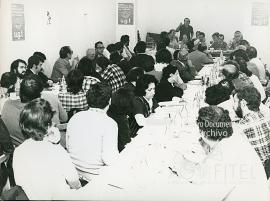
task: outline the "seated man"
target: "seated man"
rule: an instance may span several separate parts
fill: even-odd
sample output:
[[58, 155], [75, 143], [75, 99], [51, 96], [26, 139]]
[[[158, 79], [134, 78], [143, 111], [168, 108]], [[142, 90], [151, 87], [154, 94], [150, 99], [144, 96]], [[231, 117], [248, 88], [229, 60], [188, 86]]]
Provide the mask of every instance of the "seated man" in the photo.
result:
[[46, 87], [52, 86], [53, 83], [52, 82], [42, 71], [43, 71], [42, 64], [43, 66], [44, 60], [39, 56], [30, 56], [28, 60], [28, 68], [25, 73], [25, 77], [26, 76], [33, 74], [39, 75], [38, 76], [43, 83], [43, 86]]
[[52, 120], [54, 112], [49, 102], [43, 99], [35, 99], [37, 100], [30, 101], [24, 108], [21, 113], [19, 123], [26, 140], [14, 150], [13, 164], [15, 180], [17, 185], [21, 186], [30, 200], [56, 200], [65, 199], [65, 197], [70, 197], [67, 195], [75, 192], [72, 189], [77, 189], [81, 187], [78, 174], [66, 150], [59, 144], [54, 143], [54, 139], [57, 135], [57, 130], [53, 125]]
[[195, 76], [197, 73], [195, 68], [191, 61], [188, 57], [188, 52], [186, 49], [182, 49], [180, 50], [176, 50], [174, 53], [174, 59], [171, 63], [171, 65], [175, 66], [178, 68], [179, 74], [184, 83], [189, 82], [187, 81], [193, 80]]
[[234, 38], [229, 42], [229, 46], [228, 44], [230, 50], [234, 50], [240, 45], [240, 41], [243, 40], [243, 36], [241, 32], [239, 31], [235, 31], [234, 36]]
[[19, 92], [20, 84], [25, 75], [25, 73], [27, 69], [27, 64], [24, 60], [18, 59], [14, 61], [11, 64], [10, 68], [10, 72], [15, 73], [17, 77], [17, 81], [15, 85], [15, 91], [17, 94], [18, 96]]
[[147, 63], [150, 63], [148, 62], [150, 59], [150, 62], [154, 63], [154, 60], [152, 56], [148, 55], [145, 53], [146, 49], [146, 43], [144, 41], [140, 41], [136, 44], [135, 48], [136, 52], [136, 56], [132, 57], [130, 61], [130, 65], [133, 67], [140, 67], [144, 69], [145, 71], [149, 70], [147, 68]]
[[[247, 87], [238, 90], [234, 97], [234, 103], [235, 101], [234, 107], [235, 111], [239, 118], [241, 118], [240, 122], [241, 128], [243, 132], [247, 137], [254, 148], [258, 154], [263, 164], [270, 159], [270, 119], [269, 114], [264, 112], [260, 109], [261, 101], [261, 96], [257, 89], [253, 87]], [[266, 170], [268, 173], [268, 178], [270, 175], [270, 170]]]
[[87, 49], [86, 53], [86, 57], [92, 61], [94, 61], [96, 54], [95, 49], [94, 48], [90, 48], [88, 49]]
[[61, 120], [63, 122], [67, 121], [67, 115], [59, 101], [57, 97], [44, 94], [40, 95], [43, 89], [43, 85], [41, 81], [37, 75], [30, 75], [23, 79], [20, 88], [20, 100], [10, 100], [6, 101], [3, 107], [2, 114], [2, 118], [4, 122], [7, 127], [12, 139], [13, 144], [16, 146], [20, 145], [25, 139], [21, 132], [19, 125], [19, 119], [20, 113], [25, 105], [29, 102], [37, 98], [41, 97], [48, 100], [51, 104], [55, 112], [53, 119], [53, 123], [59, 124]]
[[95, 43], [95, 60], [100, 57], [105, 57], [109, 59], [110, 55], [110, 53], [107, 49], [106, 50], [102, 41], [99, 41]]
[[247, 48], [246, 52], [250, 60], [249, 59], [249, 63], [255, 65], [257, 70], [258, 70], [258, 75], [259, 79], [262, 84], [262, 85], [266, 85], [267, 84], [266, 71], [263, 63], [257, 56], [257, 51], [255, 47], [250, 46], [250, 47]]
[[12, 72], [16, 74], [18, 79], [21, 80], [24, 78], [24, 75], [27, 69], [27, 64], [24, 60], [18, 59], [14, 61], [11, 64], [10, 68], [10, 72]]
[[194, 49], [196, 50], [190, 53], [189, 53], [188, 57], [191, 61], [192, 63], [195, 67], [197, 72], [198, 72], [202, 69], [204, 64], [211, 63], [213, 63], [213, 60], [211, 55], [206, 52], [207, 48], [207, 47], [200, 44], [199, 40], [195, 40], [197, 41], [194, 41]]
[[69, 46], [65, 46], [61, 48], [59, 52], [60, 58], [58, 58], [53, 67], [51, 78], [54, 82], [58, 82], [64, 76], [66, 79], [68, 72], [69, 72], [73, 69], [74, 69], [78, 62], [78, 58], [74, 58], [72, 62], [72, 67], [69, 62], [69, 61], [72, 57], [73, 52]]
[[82, 90], [82, 86], [84, 79], [84, 77], [80, 70], [77, 69], [70, 71], [67, 77], [67, 92], [60, 92], [58, 96], [61, 103], [64, 108], [68, 113], [69, 118], [71, 117], [73, 112], [71, 111], [76, 111], [87, 110], [88, 106], [86, 98], [86, 94], [87, 93]]
[[[206, 190], [205, 194], [206, 198], [205, 199], [201, 197], [201, 200], [247, 200], [252, 201], [258, 199], [264, 201], [269, 200], [269, 190], [264, 170], [259, 158], [255, 151], [248, 142], [246, 136], [242, 135], [232, 130], [232, 123], [227, 110], [214, 106], [200, 108], [197, 120], [197, 124], [199, 128], [201, 139], [200, 137], [199, 141], [205, 152], [206, 156], [199, 164], [189, 164], [192, 163], [184, 159], [190, 166], [186, 164], [186, 168], [182, 168], [182, 173], [178, 172], [183, 175], [183, 171], [189, 170], [189, 174], [188, 180], [193, 183], [197, 183], [196, 188], [202, 189], [200, 191]], [[221, 196], [219, 199], [214, 196]], [[211, 190], [212, 194], [209, 194], [209, 190]], [[193, 174], [191, 173], [193, 168]]]
[[229, 61], [225, 63], [222, 70], [222, 74], [224, 75], [226, 79], [232, 82], [235, 88], [235, 89], [239, 89], [244, 87], [247, 86], [254, 86], [252, 82], [249, 77], [245, 74], [239, 71], [240, 68], [237, 62], [233, 61]]
[[90, 108], [88, 110], [77, 113], [72, 117], [68, 123], [67, 127], [66, 142], [68, 151], [80, 175], [87, 180], [91, 180], [94, 175], [98, 175], [100, 170], [103, 166], [110, 165], [117, 159], [119, 153], [118, 150], [118, 132], [117, 123], [112, 119], [106, 115], [108, 109], [111, 96], [111, 87], [104, 83], [100, 82], [93, 85], [87, 92], [87, 101]]
[[212, 34], [213, 43], [210, 46], [210, 48], [213, 48], [215, 50], [227, 50], [227, 44], [228, 43], [224, 42], [224, 35], [217, 32], [213, 33], [215, 34]]
[[17, 77], [15, 73], [11, 72], [6, 72], [2, 74], [0, 82], [0, 114], [1, 116], [2, 109], [4, 105], [4, 104], [10, 97], [10, 93], [14, 93], [15, 91], [15, 85], [17, 81]]
[[120, 67], [114, 64], [110, 64], [112, 63], [105, 57], [99, 57], [97, 60], [97, 72], [98, 70], [100, 74], [103, 79], [109, 84], [111, 88], [113, 93], [126, 84], [126, 77], [124, 73]]

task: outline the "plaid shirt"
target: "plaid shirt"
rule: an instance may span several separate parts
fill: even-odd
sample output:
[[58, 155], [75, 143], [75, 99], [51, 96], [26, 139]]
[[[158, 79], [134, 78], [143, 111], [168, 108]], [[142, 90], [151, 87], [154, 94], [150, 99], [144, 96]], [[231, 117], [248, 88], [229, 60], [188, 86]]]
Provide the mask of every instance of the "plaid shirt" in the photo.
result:
[[116, 91], [123, 86], [126, 82], [126, 77], [124, 73], [121, 68], [116, 65], [112, 64], [114, 65], [109, 65], [101, 74], [101, 76], [104, 80], [108, 82], [108, 83], [111, 87], [112, 88], [112, 92], [114, 92]]
[[270, 117], [265, 117], [261, 112], [255, 113], [257, 112], [253, 112], [246, 115], [241, 119], [239, 123], [243, 126], [243, 131], [249, 140], [251, 144], [255, 149], [259, 156], [262, 162], [270, 158]]
[[86, 93], [84, 92], [80, 92], [77, 94], [73, 94], [68, 92], [66, 93], [62, 93], [60, 92], [58, 96], [61, 103], [65, 110], [68, 112], [72, 109], [76, 109], [87, 110], [88, 108], [88, 106], [86, 98]]
[[90, 88], [90, 86], [97, 83], [98, 82], [99, 82], [101, 81], [97, 78], [90, 76], [85, 76], [84, 79], [82, 86], [82, 88], [86, 93]]

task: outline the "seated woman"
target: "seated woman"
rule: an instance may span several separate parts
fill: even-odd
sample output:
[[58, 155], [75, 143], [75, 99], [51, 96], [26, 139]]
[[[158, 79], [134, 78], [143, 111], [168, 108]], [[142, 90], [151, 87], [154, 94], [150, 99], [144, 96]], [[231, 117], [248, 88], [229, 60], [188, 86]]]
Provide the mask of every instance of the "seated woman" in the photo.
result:
[[77, 189], [81, 187], [78, 175], [74, 166], [66, 150], [59, 144], [55, 144], [53, 139], [58, 136], [56, 128], [53, 127], [52, 120], [54, 113], [49, 103], [43, 99], [35, 99], [27, 104], [21, 113], [19, 123], [26, 140], [14, 150], [13, 165], [15, 180], [17, 185], [21, 186], [30, 200], [45, 200], [66, 199], [73, 191], [70, 189]]
[[65, 93], [59, 93], [58, 97], [64, 108], [67, 112], [70, 119], [74, 110], [87, 110], [88, 106], [86, 98], [86, 94], [87, 93], [82, 90], [82, 86], [84, 78], [83, 75], [80, 70], [76, 69], [69, 72], [67, 78], [67, 92]]
[[95, 68], [95, 64], [92, 60], [87, 57], [84, 57], [79, 61], [77, 69], [80, 70], [84, 77], [84, 82], [83, 80], [82, 88], [84, 91], [88, 91], [91, 85], [95, 84], [96, 83], [101, 81], [102, 79], [99, 73], [96, 72]]
[[178, 87], [174, 84], [177, 84], [177, 80], [181, 79], [178, 72], [177, 67], [170, 65], [169, 65], [163, 69], [163, 73], [162, 78], [159, 84], [157, 85], [155, 97], [158, 102], [166, 101], [170, 101], [174, 98], [172, 97], [177, 97], [181, 98], [183, 94], [183, 89], [179, 87]]
[[[227, 110], [216, 106], [211, 106], [200, 108], [197, 123], [201, 136], [199, 141], [206, 153], [206, 158], [194, 167], [192, 177], [189, 177], [189, 181], [195, 183], [199, 183], [200, 188], [204, 189], [209, 192], [205, 192], [206, 199], [213, 200], [215, 196], [220, 196], [220, 198], [215, 200], [236, 200], [256, 200], [259, 194], [261, 200], [265, 201], [269, 199], [269, 193], [267, 181], [264, 169], [259, 157], [253, 147], [249, 143], [245, 135], [241, 135], [241, 133], [233, 133], [232, 123]], [[210, 188], [213, 193], [209, 194]]]
[[134, 107], [132, 119], [131, 117], [130, 121], [130, 125], [132, 136], [131, 134], [132, 137], [136, 136], [138, 130], [143, 127], [146, 123], [146, 118], [150, 116], [151, 114], [155, 112], [155, 110], [158, 106], [157, 102], [154, 98], [155, 93], [155, 89], [157, 82], [157, 81], [153, 75], [148, 75], [146, 74], [139, 78], [136, 83], [135, 94], [136, 96], [133, 101], [133, 107]]
[[133, 104], [132, 106], [133, 96], [133, 92], [127, 89], [121, 88], [113, 94], [111, 100], [111, 104], [107, 112], [108, 116], [115, 120], [117, 122], [118, 128], [118, 149], [120, 153], [125, 147], [125, 145], [131, 141], [131, 132], [129, 127], [128, 114], [129, 116], [132, 112]]
[[0, 82], [0, 115], [5, 102], [9, 99], [10, 93], [15, 92], [15, 85], [17, 81], [17, 77], [15, 73], [11, 72], [7, 72], [2, 74]]

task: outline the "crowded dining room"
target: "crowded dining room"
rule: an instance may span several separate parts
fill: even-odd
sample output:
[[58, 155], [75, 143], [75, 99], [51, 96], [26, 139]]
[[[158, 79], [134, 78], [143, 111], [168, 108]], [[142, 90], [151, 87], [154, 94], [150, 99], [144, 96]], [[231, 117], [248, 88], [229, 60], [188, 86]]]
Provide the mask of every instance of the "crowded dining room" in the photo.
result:
[[0, 200], [154, 200], [201, 201], [270, 201], [270, 16], [270, 0], [166, 0], [0, 0]]

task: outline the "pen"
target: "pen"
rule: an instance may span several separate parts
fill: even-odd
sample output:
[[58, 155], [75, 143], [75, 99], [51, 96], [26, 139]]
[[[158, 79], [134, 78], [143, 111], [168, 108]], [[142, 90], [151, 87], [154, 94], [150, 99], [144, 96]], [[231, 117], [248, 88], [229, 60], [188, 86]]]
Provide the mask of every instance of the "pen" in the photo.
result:
[[122, 188], [121, 187], [110, 184], [107, 185], [120, 189], [124, 189]]
[[171, 171], [171, 172], [177, 176], [178, 176], [178, 173], [175, 171], [170, 167], [168, 167]]

